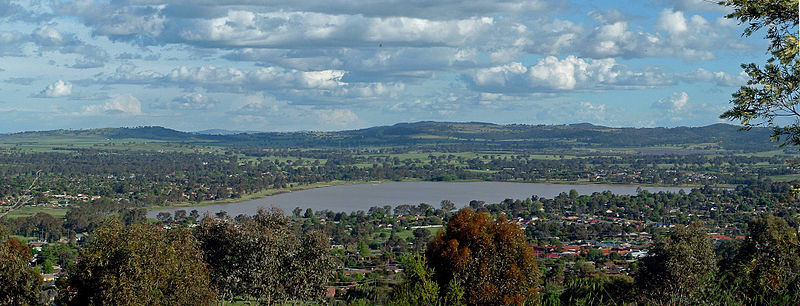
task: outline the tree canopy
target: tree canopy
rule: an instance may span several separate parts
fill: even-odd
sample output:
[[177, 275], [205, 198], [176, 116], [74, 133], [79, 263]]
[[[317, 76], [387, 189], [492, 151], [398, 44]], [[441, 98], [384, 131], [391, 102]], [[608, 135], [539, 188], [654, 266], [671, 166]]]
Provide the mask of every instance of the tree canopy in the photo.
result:
[[428, 262], [434, 271], [433, 277], [446, 293], [454, 280], [460, 281], [464, 288], [464, 303], [472, 305], [515, 305], [526, 304], [537, 301], [540, 273], [537, 263], [521, 229], [503, 217], [494, 219], [487, 213], [478, 213], [468, 208], [464, 208], [454, 215], [448, 222], [446, 227], [429, 245], [426, 252]]
[[32, 255], [26, 245], [14, 238], [9, 238], [5, 241], [0, 243], [0, 305], [37, 305], [42, 282], [41, 276], [28, 264], [32, 260]]
[[317, 231], [309, 231], [301, 235], [295, 234], [289, 227], [289, 221], [280, 210], [267, 211], [262, 209], [252, 218], [237, 223], [229, 218], [215, 218], [207, 216], [202, 220], [195, 233], [211, 269], [212, 281], [224, 299], [231, 299], [236, 296], [253, 298], [269, 304], [292, 299], [317, 300], [323, 297], [334, 267], [329, 251], [329, 240], [327, 236]]
[[707, 231], [701, 223], [697, 222], [684, 227], [679, 227], [663, 239], [658, 241], [648, 256], [641, 260], [639, 273], [636, 279], [637, 287], [642, 291], [646, 298], [652, 301], [661, 301], [667, 304], [689, 304], [700, 303], [708, 285], [713, 281], [717, 269], [715, 257]]
[[798, 0], [726, 0], [718, 3], [734, 9], [727, 17], [747, 26], [742, 35], [750, 36], [763, 30], [769, 42], [767, 63], [760, 67], [755, 63], [743, 64], [742, 67], [749, 77], [748, 83], [733, 94], [733, 107], [721, 115], [721, 118], [737, 120], [746, 128], [757, 126], [768, 126], [773, 128], [773, 139], [778, 141], [782, 137], [786, 137], [784, 143], [800, 145], [800, 112], [797, 108], [800, 96], [800, 57], [798, 57]]
[[118, 219], [112, 219], [96, 230], [93, 240], [81, 251], [78, 262], [69, 272], [69, 290], [60, 297], [65, 304], [82, 305], [209, 305], [216, 303], [216, 295], [211, 286], [208, 270], [196, 242], [188, 229], [168, 230], [161, 230], [152, 225], [140, 224], [124, 227]]

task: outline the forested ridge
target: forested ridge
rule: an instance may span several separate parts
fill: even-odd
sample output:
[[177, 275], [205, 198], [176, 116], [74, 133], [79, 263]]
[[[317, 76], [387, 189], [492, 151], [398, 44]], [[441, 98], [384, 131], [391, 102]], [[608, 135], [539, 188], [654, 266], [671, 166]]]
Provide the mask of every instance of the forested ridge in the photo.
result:
[[18, 133], [0, 137], [0, 143], [26, 143], [41, 137], [67, 137], [106, 139], [139, 139], [180, 143], [237, 146], [282, 147], [288, 146], [312, 148], [327, 147], [437, 145], [482, 145], [501, 149], [599, 147], [633, 147], [667, 145], [707, 144], [714, 147], [732, 150], [773, 150], [777, 144], [769, 142], [770, 128], [753, 128], [747, 133], [739, 133], [739, 127], [726, 124], [716, 124], [703, 127], [651, 128], [614, 128], [585, 124], [559, 125], [501, 125], [488, 123], [416, 122], [336, 132], [295, 132], [243, 133], [227, 135], [212, 135], [177, 131], [161, 127], [112, 128], [85, 130], [62, 130]]

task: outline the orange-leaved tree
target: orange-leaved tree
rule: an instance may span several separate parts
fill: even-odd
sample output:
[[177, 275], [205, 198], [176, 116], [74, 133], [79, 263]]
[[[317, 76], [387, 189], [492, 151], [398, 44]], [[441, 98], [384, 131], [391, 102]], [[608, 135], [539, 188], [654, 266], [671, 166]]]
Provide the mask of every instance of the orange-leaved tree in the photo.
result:
[[523, 231], [515, 224], [502, 217], [494, 218], [486, 213], [478, 213], [468, 208], [461, 210], [448, 221], [446, 228], [428, 245], [426, 256], [429, 264], [434, 270], [434, 278], [443, 290], [439, 292], [447, 292], [447, 287], [454, 278], [462, 285], [465, 291], [463, 297], [465, 303], [471, 305], [509, 305], [530, 304], [538, 300], [538, 292], [540, 272], [532, 250], [526, 242]]

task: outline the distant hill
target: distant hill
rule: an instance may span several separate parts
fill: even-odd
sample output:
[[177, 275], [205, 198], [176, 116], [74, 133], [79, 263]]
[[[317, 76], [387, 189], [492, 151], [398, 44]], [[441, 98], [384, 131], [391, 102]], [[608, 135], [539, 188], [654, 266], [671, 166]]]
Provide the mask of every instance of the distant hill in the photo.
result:
[[37, 143], [46, 140], [51, 143], [68, 142], [72, 139], [86, 140], [133, 139], [241, 147], [263, 146], [268, 147], [344, 147], [434, 145], [477, 145], [487, 149], [586, 148], [604, 148], [647, 147], [663, 145], [691, 145], [704, 144], [730, 150], [762, 151], [775, 149], [779, 145], [769, 141], [770, 128], [754, 128], [749, 131], [740, 131], [737, 126], [726, 124], [716, 124], [703, 127], [653, 128], [615, 128], [593, 125], [588, 123], [565, 125], [522, 125], [518, 124], [504, 125], [476, 122], [434, 122], [426, 121], [333, 132], [281, 132], [249, 133], [221, 130], [212, 130], [190, 133], [159, 127], [112, 128], [83, 130], [61, 130], [37, 132], [27, 132], [0, 136], [0, 143]]

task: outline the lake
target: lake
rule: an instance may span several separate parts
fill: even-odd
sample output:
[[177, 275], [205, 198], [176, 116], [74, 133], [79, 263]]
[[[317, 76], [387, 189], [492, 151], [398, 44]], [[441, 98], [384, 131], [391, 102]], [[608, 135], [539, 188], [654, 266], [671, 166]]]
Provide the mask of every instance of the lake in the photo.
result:
[[[546, 198], [552, 198], [563, 192], [574, 189], [581, 195], [597, 192], [610, 191], [616, 194], [634, 195], [640, 186], [622, 185], [581, 185], [534, 183], [490, 182], [388, 182], [382, 183], [343, 185], [304, 190], [274, 195], [244, 202], [196, 207], [187, 207], [149, 211], [148, 216], [153, 218], [160, 212], [172, 212], [182, 209], [188, 212], [194, 209], [199, 210], [201, 217], [206, 211], [212, 214], [225, 210], [231, 217], [241, 214], [254, 215], [260, 207], [269, 208], [273, 206], [281, 208], [284, 212], [289, 213], [296, 207], [303, 209], [310, 208], [315, 211], [327, 209], [336, 212], [349, 212], [361, 210], [367, 211], [370, 207], [375, 206], [411, 204], [427, 203], [438, 208], [441, 200], [449, 200], [455, 203], [458, 208], [464, 207], [472, 200], [484, 201], [488, 203], [498, 203], [507, 198], [524, 199], [534, 195]], [[688, 192], [691, 188], [673, 187], [647, 187], [640, 187], [654, 193], [661, 191], [668, 192], [677, 192], [682, 189]]]

